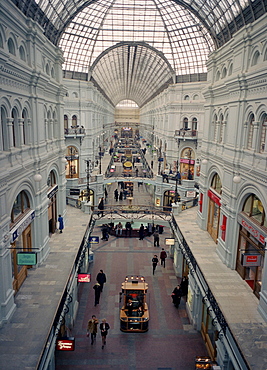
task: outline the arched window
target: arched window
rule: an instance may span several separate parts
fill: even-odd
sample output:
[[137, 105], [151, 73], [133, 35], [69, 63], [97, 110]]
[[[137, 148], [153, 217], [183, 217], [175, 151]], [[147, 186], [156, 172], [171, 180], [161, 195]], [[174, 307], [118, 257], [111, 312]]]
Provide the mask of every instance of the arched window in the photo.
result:
[[22, 114], [22, 119], [21, 119], [19, 124], [21, 137], [20, 139], [21, 141], [21, 145], [25, 145], [26, 141], [25, 134], [25, 124], [24, 117], [25, 111], [23, 111]]
[[66, 115], [64, 115], [64, 129], [66, 133], [66, 130], [68, 130], [68, 116]]
[[10, 145], [9, 135], [8, 134], [7, 115], [6, 109], [3, 107], [1, 107], [1, 135], [0, 150], [8, 150]]
[[20, 59], [26, 62], [26, 55], [25, 50], [23, 46], [21, 46], [20, 45], [19, 50]]
[[221, 113], [219, 120], [219, 143], [222, 143], [223, 141], [223, 133], [224, 129], [223, 131], [224, 125], [223, 127], [224, 123], [223, 120], [223, 116]]
[[221, 180], [218, 174], [216, 173], [213, 177], [211, 183], [211, 188], [215, 190], [218, 194], [221, 194], [222, 192], [222, 185]]
[[46, 65], [46, 74], [49, 75], [50, 75], [50, 70], [48, 62]]
[[228, 75], [231, 76], [233, 72], [233, 65], [231, 62], [229, 69]]
[[13, 207], [11, 213], [11, 222], [12, 224], [15, 223], [21, 219], [22, 217], [21, 215], [28, 211], [30, 208], [30, 204], [29, 199], [25, 191], [21, 191], [17, 197], [13, 205]]
[[244, 204], [243, 211], [248, 217], [252, 218], [257, 221], [258, 224], [262, 226], [267, 226], [267, 223], [265, 217], [265, 212], [261, 201], [255, 194], [251, 194], [246, 200]]
[[28, 123], [28, 113], [26, 109], [23, 109], [22, 116], [22, 131], [21, 129], [22, 135], [22, 144], [28, 144], [30, 140], [29, 141], [29, 136]]
[[188, 124], [188, 119], [186, 116], [183, 120], [183, 128], [184, 130], [188, 130], [189, 129]]
[[188, 101], [189, 99], [189, 95], [185, 95], [184, 97], [185, 98], [183, 99]]
[[8, 50], [11, 54], [15, 55], [15, 46], [14, 42], [10, 37], [8, 40], [7, 46], [8, 44]]
[[72, 128], [78, 127], [77, 126], [77, 117], [78, 116], [74, 115], [72, 117]]
[[197, 118], [194, 117], [192, 120], [192, 130], [197, 131]]
[[260, 55], [259, 51], [256, 51], [253, 56], [252, 59], [251, 66], [253, 66], [257, 65], [259, 61]]
[[215, 81], [218, 81], [220, 78], [220, 71], [217, 71], [215, 78]]
[[218, 119], [216, 114], [215, 113], [213, 121], [214, 131], [214, 138], [213, 136], [215, 143], [217, 140], [217, 129], [218, 127], [217, 123]]
[[53, 67], [51, 69], [51, 77], [54, 78], [55, 78], [55, 71]]
[[255, 117], [253, 113], [251, 113], [249, 117], [248, 124], [248, 134], [247, 145], [247, 149], [252, 149], [253, 137], [254, 125]]
[[0, 48], [4, 48], [3, 39], [1, 32], [0, 35]]
[[17, 110], [14, 108], [12, 111], [12, 119], [13, 119], [12, 123], [12, 127], [13, 145], [14, 147], [18, 147], [20, 145], [19, 134], [18, 114]]
[[55, 172], [53, 171], [52, 170], [49, 174], [49, 175], [47, 179], [47, 185], [49, 188], [55, 186], [57, 184]]
[[264, 153], [262, 152], [266, 151], [266, 147], [267, 133], [267, 114], [265, 113], [264, 113], [261, 118], [261, 128], [260, 145], [260, 153]]
[[225, 78], [227, 74], [227, 70], [226, 67], [224, 67], [222, 73], [222, 78]]
[[267, 59], [267, 50], [266, 48], [264, 55], [263, 61], [266, 61]]
[[193, 96], [193, 100], [199, 100], [199, 96], [200, 95], [196, 94]]

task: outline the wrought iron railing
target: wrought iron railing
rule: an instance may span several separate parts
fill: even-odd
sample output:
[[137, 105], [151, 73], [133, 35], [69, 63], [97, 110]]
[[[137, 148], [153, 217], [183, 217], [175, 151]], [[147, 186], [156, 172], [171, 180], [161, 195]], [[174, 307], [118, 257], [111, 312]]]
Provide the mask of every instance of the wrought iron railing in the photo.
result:
[[65, 319], [65, 315], [69, 312], [69, 305], [73, 299], [71, 295], [73, 285], [77, 283], [77, 273], [79, 272], [86, 254], [86, 250], [88, 246], [89, 241], [89, 237], [94, 227], [95, 220], [91, 217], [87, 227], [75, 259], [73, 264], [67, 281], [60, 300], [52, 323], [49, 330], [41, 355], [40, 355], [36, 369], [39, 370], [47, 370], [51, 357], [54, 352], [57, 338], [59, 334], [61, 325], [63, 324]]
[[235, 338], [232, 333], [222, 312], [199, 266], [195, 258], [182, 233], [173, 214], [171, 219], [170, 224], [177, 239], [181, 250], [186, 260], [190, 270], [190, 271], [196, 280], [197, 278], [199, 287], [202, 291], [203, 295], [203, 303], [205, 303], [213, 314], [213, 319], [212, 321], [214, 325], [218, 324], [219, 330], [219, 338], [221, 339], [225, 338], [230, 349], [231, 348], [236, 359], [240, 365], [240, 369], [244, 370], [248, 370], [250, 368]]

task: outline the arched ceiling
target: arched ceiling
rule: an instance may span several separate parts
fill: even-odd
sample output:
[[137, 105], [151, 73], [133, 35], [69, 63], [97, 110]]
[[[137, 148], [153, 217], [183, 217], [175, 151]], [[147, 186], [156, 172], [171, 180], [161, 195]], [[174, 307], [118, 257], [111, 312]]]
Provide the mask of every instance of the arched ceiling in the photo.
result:
[[175, 74], [170, 64], [163, 54], [143, 42], [135, 43], [137, 42], [121, 42], [104, 51], [94, 62], [90, 70], [93, 79], [105, 94], [112, 102], [115, 107], [121, 101], [127, 99], [135, 101], [138, 106], [142, 106], [154, 96], [158, 94], [162, 89], [175, 82]]
[[105, 94], [114, 105], [121, 99], [131, 99], [141, 106], [162, 90], [170, 83], [174, 82], [174, 75], [202, 74], [206, 72], [206, 62], [210, 52], [227, 42], [237, 30], [256, 19], [266, 12], [266, 0], [105, 0], [12, 0], [25, 14], [38, 22], [44, 28], [44, 33], [55, 45], [59, 45], [64, 53], [65, 62], [63, 66], [65, 71], [83, 74], [92, 79]]

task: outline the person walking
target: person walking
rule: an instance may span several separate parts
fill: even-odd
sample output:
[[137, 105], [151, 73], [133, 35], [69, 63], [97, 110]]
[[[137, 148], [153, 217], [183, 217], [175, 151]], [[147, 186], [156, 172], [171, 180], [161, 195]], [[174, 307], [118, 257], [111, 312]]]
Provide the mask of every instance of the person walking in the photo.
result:
[[97, 277], [96, 279], [98, 283], [99, 283], [101, 288], [100, 290], [102, 293], [103, 289], [104, 283], [106, 283], [106, 276], [102, 269], [101, 269], [99, 273], [98, 272]]
[[177, 309], [179, 305], [181, 300], [182, 294], [182, 290], [179, 284], [174, 288], [174, 289], [172, 293], [172, 297], [173, 303], [174, 304]]
[[154, 247], [157, 247], [155, 246], [159, 247], [159, 233], [157, 229], [154, 231], [153, 237], [154, 235]]
[[181, 284], [180, 282], [180, 286], [182, 291], [182, 296], [187, 296], [188, 292], [188, 277], [186, 276], [185, 275], [182, 279]]
[[139, 240], [143, 240], [144, 238], [144, 227], [142, 223], [139, 229]]
[[104, 349], [104, 347], [106, 344], [106, 337], [108, 333], [108, 331], [110, 328], [109, 324], [106, 322], [106, 318], [105, 320], [104, 318], [100, 324], [100, 330], [102, 341], [102, 349]]
[[156, 269], [157, 265], [159, 261], [158, 260], [157, 255], [153, 255], [155, 256], [152, 258], [153, 274], [153, 276]]
[[62, 216], [60, 214], [58, 218], [58, 224], [59, 222], [58, 228], [60, 231], [61, 234], [62, 232], [62, 231], [64, 228], [64, 221]]
[[114, 197], [116, 201], [118, 201], [119, 193], [118, 194], [118, 189], [115, 189], [114, 193]]
[[96, 338], [97, 330], [98, 320], [95, 315], [92, 315], [92, 318], [88, 321], [87, 330], [87, 336], [91, 335], [91, 345], [93, 344]]
[[98, 205], [99, 213], [98, 212], [99, 217], [101, 214], [103, 218], [104, 212], [103, 213], [104, 208], [104, 198], [102, 197]]
[[165, 259], [167, 258], [167, 254], [165, 250], [164, 249], [163, 247], [160, 254], [161, 266], [162, 264], [165, 269]]
[[95, 289], [95, 307], [98, 303], [99, 304], [100, 297], [101, 291], [101, 286], [97, 281], [93, 287], [94, 291]]

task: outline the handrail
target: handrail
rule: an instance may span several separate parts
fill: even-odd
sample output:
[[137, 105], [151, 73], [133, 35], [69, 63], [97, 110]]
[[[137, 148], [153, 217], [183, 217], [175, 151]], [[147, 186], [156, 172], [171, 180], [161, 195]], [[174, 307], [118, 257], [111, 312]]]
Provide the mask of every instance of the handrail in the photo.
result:
[[[203, 297], [203, 302], [207, 303], [208, 302], [215, 316], [213, 320], [214, 324], [218, 323], [220, 328], [219, 333], [219, 339], [225, 338], [227, 342], [229, 348], [233, 349], [233, 345], [236, 348], [232, 351], [236, 360], [240, 365], [240, 369], [245, 370], [250, 368], [240, 349], [238, 344], [230, 329], [228, 324], [208, 284], [195, 258], [182, 233], [178, 225], [174, 216], [172, 214], [172, 218], [170, 224], [173, 231], [179, 243], [180, 248], [188, 264], [190, 270], [193, 276], [197, 279], [200, 290], [202, 289]], [[239, 358], [237, 358], [236, 350], [237, 352], [238, 350]]]
[[50, 352], [54, 350], [55, 345], [58, 334], [60, 330], [60, 327], [64, 320], [65, 315], [68, 311], [69, 304], [72, 300], [71, 291], [73, 284], [76, 280], [78, 271], [82, 265], [85, 254], [86, 249], [88, 245], [89, 237], [93, 229], [95, 222], [95, 220], [91, 217], [86, 229], [85, 233], [72, 266], [68, 279], [66, 283], [55, 313], [53, 321], [50, 327], [49, 332], [45, 341], [42, 352], [38, 360], [36, 370], [46, 370], [48, 365], [49, 357]]

